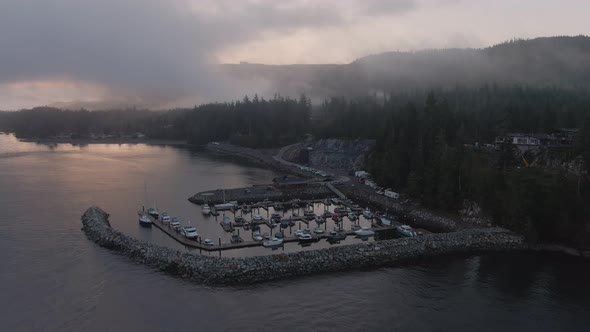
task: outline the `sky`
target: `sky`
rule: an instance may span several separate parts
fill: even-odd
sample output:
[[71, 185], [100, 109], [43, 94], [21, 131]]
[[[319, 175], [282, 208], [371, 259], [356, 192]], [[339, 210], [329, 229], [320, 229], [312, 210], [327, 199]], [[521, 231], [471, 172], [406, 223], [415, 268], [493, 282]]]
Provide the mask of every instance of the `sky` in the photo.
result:
[[587, 15], [590, 11], [590, 1], [583, 0], [338, 0], [87, 0], [0, 0], [0, 109], [9, 110], [59, 103], [84, 102], [108, 105], [133, 105], [152, 108], [190, 106], [203, 101], [235, 99], [247, 93], [252, 94], [263, 87], [240, 85], [221, 77], [215, 64], [245, 62], [275, 64], [308, 63], [348, 63], [362, 56], [388, 51], [406, 51], [436, 48], [465, 47], [484, 47], [515, 38], [532, 38], [542, 36], [590, 34]]

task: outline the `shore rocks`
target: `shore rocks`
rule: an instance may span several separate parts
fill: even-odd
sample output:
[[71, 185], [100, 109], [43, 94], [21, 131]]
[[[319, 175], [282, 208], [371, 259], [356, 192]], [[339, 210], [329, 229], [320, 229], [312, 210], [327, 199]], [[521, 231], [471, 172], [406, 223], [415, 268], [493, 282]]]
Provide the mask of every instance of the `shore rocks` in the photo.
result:
[[108, 214], [97, 207], [90, 207], [82, 217], [82, 229], [89, 239], [103, 247], [117, 251], [135, 261], [182, 278], [189, 279], [196, 282], [213, 285], [234, 285], [254, 283], [292, 277], [354, 269], [387, 266], [403, 261], [452, 253], [528, 249], [527, 245], [522, 237], [506, 230], [497, 228], [465, 230], [453, 233], [432, 234], [418, 237], [346, 245], [310, 251], [304, 251], [274, 255], [237, 258], [219, 258], [188, 253], [160, 246], [132, 238], [111, 228], [108, 222]]

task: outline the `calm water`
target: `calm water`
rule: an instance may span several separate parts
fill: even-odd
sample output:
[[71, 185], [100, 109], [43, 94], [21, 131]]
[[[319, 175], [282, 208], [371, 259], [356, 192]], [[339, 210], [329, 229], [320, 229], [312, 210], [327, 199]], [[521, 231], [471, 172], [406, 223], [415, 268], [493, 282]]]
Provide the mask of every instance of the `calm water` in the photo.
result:
[[[587, 331], [590, 320], [590, 264], [586, 261], [561, 255], [519, 254], [497, 254], [481, 256], [461, 256], [423, 261], [409, 266], [307, 277], [240, 288], [210, 288], [192, 284], [132, 263], [126, 259], [93, 244], [81, 233], [79, 217], [89, 205], [99, 205], [110, 213], [113, 227], [139, 238], [185, 250], [158, 230], [138, 228], [135, 209], [154, 200], [158, 207], [191, 222], [205, 236], [226, 238], [215, 220], [202, 218], [199, 207], [185, 200], [196, 192], [220, 187], [227, 188], [271, 181], [274, 173], [237, 163], [227, 158], [182, 148], [138, 145], [45, 145], [17, 142], [12, 136], [0, 135], [0, 293], [0, 331], [164, 331], [193, 329], [219, 331], [346, 330], [495, 331], [499, 330], [530, 331]], [[262, 247], [237, 252], [223, 252], [224, 256], [274, 253]], [[293, 244], [286, 251], [302, 249]]]

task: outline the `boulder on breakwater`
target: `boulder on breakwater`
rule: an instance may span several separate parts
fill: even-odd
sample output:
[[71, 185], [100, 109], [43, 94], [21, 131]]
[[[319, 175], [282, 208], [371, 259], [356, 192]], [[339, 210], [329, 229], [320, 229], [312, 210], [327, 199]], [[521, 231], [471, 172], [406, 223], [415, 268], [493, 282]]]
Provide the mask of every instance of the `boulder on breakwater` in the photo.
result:
[[459, 232], [424, 235], [419, 237], [398, 239], [339, 246], [330, 248], [274, 255], [237, 258], [219, 258], [194, 254], [160, 246], [132, 238], [112, 228], [108, 221], [108, 214], [97, 207], [90, 207], [82, 217], [82, 229], [89, 239], [103, 247], [115, 250], [135, 261], [171, 274], [197, 282], [214, 285], [234, 285], [261, 282], [291, 277], [363, 268], [387, 266], [399, 262], [411, 259], [454, 253], [524, 249], [528, 247], [523, 237], [499, 228], [465, 230]]

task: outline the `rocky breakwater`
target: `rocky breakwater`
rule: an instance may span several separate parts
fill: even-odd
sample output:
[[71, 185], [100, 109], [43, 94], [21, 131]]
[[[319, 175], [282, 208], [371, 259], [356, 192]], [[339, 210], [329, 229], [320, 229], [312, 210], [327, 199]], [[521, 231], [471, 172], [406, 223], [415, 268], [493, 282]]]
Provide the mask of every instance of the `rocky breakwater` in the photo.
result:
[[418, 258], [429, 257], [453, 253], [510, 250], [519, 250], [528, 248], [523, 238], [511, 232], [498, 228], [466, 230], [454, 233], [432, 234], [419, 237], [371, 242], [340, 246], [317, 250], [274, 255], [239, 258], [218, 258], [193, 254], [179, 251], [131, 238], [111, 228], [108, 219], [108, 214], [96, 207], [90, 207], [82, 217], [83, 230], [89, 239], [103, 247], [118, 251], [132, 260], [183, 278], [202, 283], [216, 285], [233, 285], [253, 283], [298, 276], [363, 268], [387, 266], [400, 262]]

